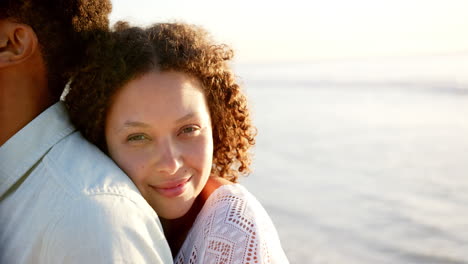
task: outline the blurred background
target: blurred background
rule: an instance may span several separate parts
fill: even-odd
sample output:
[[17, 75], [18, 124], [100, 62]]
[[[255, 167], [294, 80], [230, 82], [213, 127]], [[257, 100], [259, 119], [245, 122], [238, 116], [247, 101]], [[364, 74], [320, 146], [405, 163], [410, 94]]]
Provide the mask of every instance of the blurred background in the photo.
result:
[[142, 26], [156, 22], [181, 21], [202, 25], [212, 33], [215, 39], [234, 48], [236, 56], [233, 66], [249, 98], [254, 121], [259, 131], [255, 149], [254, 172], [241, 181], [262, 203], [270, 214], [278, 230], [283, 246], [291, 263], [346, 263], [350, 264], [383, 263], [468, 264], [468, 18], [468, 0], [388, 0], [267, 1], [177, 0], [167, 1], [145, 0], [113, 0], [112, 22], [123, 19]]

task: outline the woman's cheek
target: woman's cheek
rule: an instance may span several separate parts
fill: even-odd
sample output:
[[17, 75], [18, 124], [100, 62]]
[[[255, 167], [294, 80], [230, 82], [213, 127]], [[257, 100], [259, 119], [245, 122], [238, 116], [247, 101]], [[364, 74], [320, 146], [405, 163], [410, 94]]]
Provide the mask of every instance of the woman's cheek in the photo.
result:
[[145, 163], [145, 156], [140, 153], [130, 150], [126, 150], [120, 152], [118, 158], [116, 161], [119, 166], [126, 174], [132, 178], [132, 180], [137, 180], [138, 175], [139, 175], [145, 170], [147, 166]]

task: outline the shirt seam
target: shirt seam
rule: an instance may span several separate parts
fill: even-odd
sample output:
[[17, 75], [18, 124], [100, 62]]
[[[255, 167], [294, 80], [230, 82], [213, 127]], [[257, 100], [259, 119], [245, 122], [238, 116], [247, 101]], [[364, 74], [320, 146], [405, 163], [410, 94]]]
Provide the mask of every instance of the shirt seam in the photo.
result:
[[96, 189], [92, 190], [83, 189], [81, 190], [72, 188], [62, 181], [57, 175], [57, 165], [54, 160], [46, 156], [43, 160], [45, 164], [50, 166], [44, 166], [45, 169], [48, 170], [54, 181], [58, 185], [62, 187], [62, 190], [69, 195], [71, 199], [76, 200], [84, 199], [85, 197], [89, 197], [103, 195], [109, 195], [114, 196], [123, 197], [129, 200], [136, 205], [141, 204], [137, 200], [130, 196], [134, 196], [135, 194], [131, 192], [122, 192], [119, 187], [115, 187], [114, 190], [110, 190]]

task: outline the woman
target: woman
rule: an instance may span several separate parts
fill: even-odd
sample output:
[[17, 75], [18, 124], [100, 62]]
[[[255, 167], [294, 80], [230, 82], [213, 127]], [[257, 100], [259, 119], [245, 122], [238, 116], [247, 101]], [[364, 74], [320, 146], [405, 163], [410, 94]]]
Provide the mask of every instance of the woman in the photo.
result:
[[215, 45], [202, 28], [180, 23], [156, 24], [146, 29], [130, 27], [122, 23], [117, 25], [115, 31], [101, 38], [89, 52], [89, 62], [74, 77], [65, 100], [72, 120], [86, 138], [98, 146], [112, 158], [133, 181], [143, 196], [158, 214], [173, 254], [175, 263], [288, 263], [275, 229], [265, 210], [247, 190], [237, 183], [238, 177], [249, 173], [250, 149], [254, 144], [255, 130], [251, 123], [246, 100], [227, 63], [233, 56], [233, 51], [223, 45]]

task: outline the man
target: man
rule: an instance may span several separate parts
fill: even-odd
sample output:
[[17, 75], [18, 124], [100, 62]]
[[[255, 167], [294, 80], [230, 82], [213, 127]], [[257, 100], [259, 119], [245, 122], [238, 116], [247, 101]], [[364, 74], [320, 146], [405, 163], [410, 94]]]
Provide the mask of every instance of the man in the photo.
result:
[[68, 79], [68, 75], [84, 56], [86, 40], [92, 41], [93, 32], [108, 29], [108, 15], [111, 9], [111, 2], [102, 0], [1, 0], [0, 7], [0, 263], [172, 263], [171, 255], [157, 216], [125, 174], [110, 160], [93, 145], [84, 140], [68, 120], [65, 109], [59, 98]]

